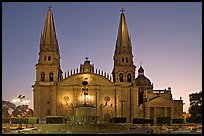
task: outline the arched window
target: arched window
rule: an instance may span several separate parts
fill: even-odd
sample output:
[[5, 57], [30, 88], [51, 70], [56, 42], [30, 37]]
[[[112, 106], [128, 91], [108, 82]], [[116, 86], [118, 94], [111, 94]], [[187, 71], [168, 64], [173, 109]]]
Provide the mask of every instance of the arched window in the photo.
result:
[[45, 81], [45, 73], [43, 71], [41, 74], [41, 81]]
[[126, 62], [128, 63], [128, 58], [126, 58]]
[[50, 73], [49, 77], [50, 81], [53, 81], [54, 80], [53, 76], [54, 77], [53, 73]]
[[49, 55], [48, 60], [49, 61], [51, 61], [51, 57]]
[[121, 72], [119, 75], [119, 81], [122, 82], [123, 82], [123, 74]]
[[122, 56], [122, 62], [124, 62], [124, 58]]
[[131, 75], [132, 74], [128, 73], [127, 78], [127, 82], [131, 82]]

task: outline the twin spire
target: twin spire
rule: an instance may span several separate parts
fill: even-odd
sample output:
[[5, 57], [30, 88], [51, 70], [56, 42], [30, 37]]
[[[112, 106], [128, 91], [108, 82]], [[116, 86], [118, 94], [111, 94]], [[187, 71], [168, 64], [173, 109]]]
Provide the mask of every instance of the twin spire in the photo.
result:
[[[54, 23], [53, 14], [50, 6], [47, 12], [47, 16], [44, 28], [44, 30], [43, 35], [41, 32], [40, 49], [42, 51], [44, 51], [48, 50], [53, 51], [57, 53], [59, 53], [58, 42], [56, 36], [55, 26]], [[124, 12], [124, 9], [122, 8], [121, 12], [119, 28], [118, 29], [118, 33], [117, 37], [116, 46], [115, 54], [121, 54], [125, 53], [132, 54], [132, 51], [131, 40], [128, 33], [128, 29], [126, 23], [125, 16], [123, 12]]]
[[53, 51], [57, 53], [59, 53], [58, 42], [56, 36], [55, 26], [54, 23], [53, 14], [51, 9], [50, 6], [47, 12], [47, 16], [44, 28], [44, 30], [43, 35], [41, 32], [41, 41], [40, 39], [41, 51], [43, 51], [48, 50]]

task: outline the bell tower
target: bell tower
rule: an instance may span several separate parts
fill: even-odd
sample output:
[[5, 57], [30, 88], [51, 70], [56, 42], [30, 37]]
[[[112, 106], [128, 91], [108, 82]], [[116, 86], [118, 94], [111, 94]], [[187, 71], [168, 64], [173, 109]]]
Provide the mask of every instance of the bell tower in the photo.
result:
[[116, 46], [114, 55], [113, 59], [114, 61], [114, 67], [112, 73], [113, 77], [113, 81], [116, 83], [120, 82], [122, 83], [133, 82], [135, 78], [135, 65], [133, 64], [133, 60], [132, 49], [131, 40], [129, 36], [124, 13], [124, 9], [122, 8], [120, 17], [120, 21], [119, 25], [117, 38], [116, 42]]
[[41, 32], [40, 45], [40, 49], [38, 62], [36, 65], [36, 82], [59, 82], [62, 78], [62, 72], [60, 66], [60, 57], [58, 43], [56, 35], [54, 22], [53, 15], [51, 8], [49, 8], [47, 12], [47, 17], [45, 23], [43, 35]]

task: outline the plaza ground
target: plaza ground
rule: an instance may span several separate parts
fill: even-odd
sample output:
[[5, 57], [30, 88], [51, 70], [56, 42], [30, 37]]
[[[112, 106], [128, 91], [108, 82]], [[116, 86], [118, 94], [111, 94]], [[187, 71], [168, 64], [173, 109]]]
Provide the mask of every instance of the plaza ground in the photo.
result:
[[33, 126], [30, 124], [27, 125], [25, 124], [22, 125], [22, 128], [19, 128], [19, 124], [2, 124], [2, 133], [5, 134], [163, 134], [167, 133], [174, 134], [202, 134], [202, 124], [199, 124], [195, 127], [197, 128], [194, 132], [190, 127], [186, 125], [181, 126], [183, 125], [161, 126], [151, 126], [145, 125], [147, 126], [132, 124], [126, 124], [128, 123], [120, 124], [116, 124], [109, 123], [105, 124], [34, 124]]

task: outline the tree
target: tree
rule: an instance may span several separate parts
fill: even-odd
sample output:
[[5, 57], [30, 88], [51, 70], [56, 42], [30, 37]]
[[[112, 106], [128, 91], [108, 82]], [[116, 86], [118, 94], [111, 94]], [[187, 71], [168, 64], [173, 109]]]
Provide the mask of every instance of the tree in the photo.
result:
[[20, 117], [25, 116], [26, 110], [28, 109], [28, 105], [20, 105], [16, 107], [13, 112], [12, 111], [13, 116], [17, 117], [20, 116]]
[[198, 94], [197, 92], [195, 93], [189, 94], [190, 105], [189, 112], [192, 116], [197, 117], [198, 116], [202, 116], [202, 92], [201, 90]]
[[14, 110], [16, 107], [16, 105], [15, 104], [8, 101], [2, 101], [2, 116], [4, 117], [8, 117], [9, 115], [9, 109], [10, 109]]

